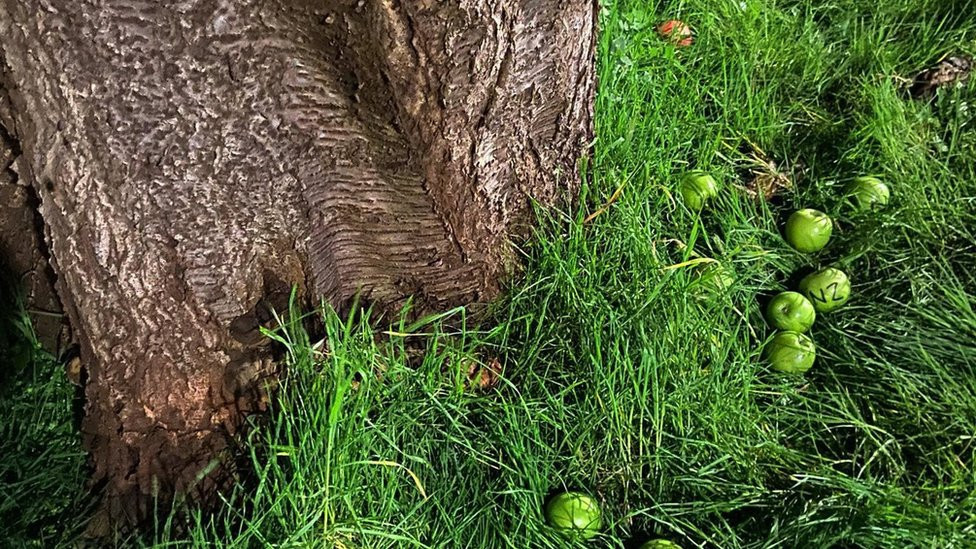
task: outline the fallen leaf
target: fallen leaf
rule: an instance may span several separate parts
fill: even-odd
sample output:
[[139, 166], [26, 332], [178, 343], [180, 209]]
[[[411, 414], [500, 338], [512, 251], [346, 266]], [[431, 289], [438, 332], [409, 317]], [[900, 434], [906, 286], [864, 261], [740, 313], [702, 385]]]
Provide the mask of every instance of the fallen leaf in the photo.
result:
[[64, 366], [65, 373], [69, 381], [76, 386], [82, 386], [82, 370], [83, 370], [81, 358], [79, 356], [75, 356], [66, 362]]
[[783, 192], [793, 188], [792, 180], [783, 173], [758, 173], [751, 181], [746, 183], [745, 188], [747, 195], [756, 200], [761, 198], [766, 201], [770, 201]]
[[669, 20], [659, 25], [657, 30], [661, 36], [673, 44], [680, 47], [686, 47], [692, 45], [694, 41], [693, 31], [687, 24], [679, 20]]
[[584, 219], [584, 224], [588, 224], [608, 210], [621, 196], [626, 182], [625, 182], [619, 187], [618, 187], [607, 202], [595, 212]]
[[498, 358], [494, 358], [486, 364], [483, 364], [471, 359], [467, 374], [468, 379], [472, 386], [482, 390], [487, 390], [493, 388], [498, 384], [503, 368], [501, 363]]
[[934, 66], [919, 73], [913, 80], [909, 93], [915, 99], [930, 97], [935, 93], [938, 88], [958, 83], [963, 84], [970, 78], [974, 63], [972, 57], [964, 56], [952, 56], [945, 59]]
[[783, 192], [793, 189], [793, 180], [789, 174], [779, 169], [777, 162], [771, 158], [755, 144], [746, 139], [751, 151], [748, 155], [749, 172], [751, 179], [745, 183], [744, 190], [749, 197], [755, 200], [761, 200], [769, 201]]

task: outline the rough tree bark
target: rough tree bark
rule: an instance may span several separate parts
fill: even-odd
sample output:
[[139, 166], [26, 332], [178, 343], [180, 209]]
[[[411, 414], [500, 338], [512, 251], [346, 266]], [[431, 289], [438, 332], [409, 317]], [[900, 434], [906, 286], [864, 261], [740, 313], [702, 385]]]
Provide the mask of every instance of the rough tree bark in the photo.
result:
[[[58, 299], [54, 289], [54, 274], [50, 267], [43, 239], [42, 221], [37, 210], [37, 195], [31, 187], [23, 185], [12, 168], [13, 161], [21, 154], [17, 144], [0, 123], [0, 279], [0, 317], [4, 317], [13, 312], [15, 295], [4, 295], [9, 285], [4, 281], [19, 282], [30, 314], [34, 330], [43, 346], [52, 353], [58, 353], [66, 336], [63, 332], [62, 316]], [[9, 111], [9, 106], [0, 95], [0, 121]], [[0, 329], [10, 329], [2, 323], [12, 319], [0, 318]], [[5, 343], [5, 336], [0, 333], [0, 346]], [[8, 372], [0, 372], [1, 381]]]
[[592, 136], [596, 2], [585, 0], [0, 0], [0, 95], [10, 108], [0, 110], [0, 123], [20, 154], [11, 169], [37, 195], [59, 294], [81, 348], [88, 375], [83, 433], [111, 516], [136, 521], [148, 514], [153, 496], [211, 489], [217, 473], [199, 476], [225, 450], [242, 417], [260, 403], [262, 379], [272, 372], [268, 350], [256, 335], [266, 303], [280, 306], [291, 287], [340, 305], [357, 293], [382, 307], [395, 308], [412, 295], [422, 311], [491, 299], [514, 262], [508, 239], [525, 235], [532, 199], [550, 205], [577, 189], [577, 164]]

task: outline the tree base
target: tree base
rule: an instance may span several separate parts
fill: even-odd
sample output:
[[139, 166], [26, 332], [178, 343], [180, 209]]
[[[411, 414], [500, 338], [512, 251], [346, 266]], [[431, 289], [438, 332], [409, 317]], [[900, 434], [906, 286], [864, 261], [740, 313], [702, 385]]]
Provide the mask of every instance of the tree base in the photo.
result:
[[304, 300], [324, 298], [338, 306], [354, 298], [394, 311], [411, 298], [420, 312], [493, 299], [516, 260], [508, 240], [527, 236], [533, 201], [547, 206], [574, 195], [578, 185], [577, 162], [592, 139], [596, 3], [555, 0], [452, 0], [443, 2], [255, 0], [170, 5], [109, 1], [98, 6], [64, 0], [40, 11], [15, 0], [0, 0], [1, 87], [10, 105], [0, 119], [23, 152], [13, 163], [23, 182], [36, 191], [62, 303], [79, 342], [87, 376], [84, 437], [95, 463], [94, 481], [106, 487], [106, 507], [113, 520], [138, 523], [150, 513], [153, 499], [215, 488], [220, 468], [209, 469], [240, 427], [243, 416], [263, 405], [263, 382], [275, 376], [271, 354], [258, 335], [265, 303], [279, 304], [293, 286]]

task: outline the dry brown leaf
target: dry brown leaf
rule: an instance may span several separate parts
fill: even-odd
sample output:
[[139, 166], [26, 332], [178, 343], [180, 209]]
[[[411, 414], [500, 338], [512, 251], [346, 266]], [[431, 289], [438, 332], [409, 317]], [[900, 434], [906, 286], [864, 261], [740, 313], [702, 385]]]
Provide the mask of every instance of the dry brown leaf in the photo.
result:
[[601, 215], [607, 212], [610, 208], [621, 196], [626, 182], [618, 187], [606, 203], [595, 212], [584, 219], [584, 224], [588, 224]]
[[783, 192], [793, 189], [793, 181], [789, 174], [780, 170], [776, 162], [767, 155], [755, 144], [747, 140], [752, 150], [749, 156], [749, 172], [753, 178], [744, 185], [745, 193], [755, 200], [762, 199], [766, 201], [771, 200]]
[[914, 79], [909, 92], [912, 97], [918, 99], [932, 96], [938, 88], [957, 83], [965, 83], [970, 77], [974, 63], [971, 57], [963, 55], [949, 57], [943, 60], [936, 65], [918, 74]]
[[750, 197], [756, 200], [761, 198], [766, 201], [769, 201], [780, 194], [785, 191], [791, 190], [793, 186], [791, 179], [787, 175], [780, 173], [759, 173], [749, 182], [745, 186], [746, 192]]
[[71, 383], [77, 386], [82, 386], [82, 373], [83, 368], [81, 359], [78, 355], [68, 360], [64, 365], [65, 374]]
[[487, 364], [483, 364], [471, 359], [468, 369], [467, 375], [472, 387], [482, 390], [487, 390], [493, 388], [498, 384], [503, 368], [501, 363], [498, 358], [492, 358]]

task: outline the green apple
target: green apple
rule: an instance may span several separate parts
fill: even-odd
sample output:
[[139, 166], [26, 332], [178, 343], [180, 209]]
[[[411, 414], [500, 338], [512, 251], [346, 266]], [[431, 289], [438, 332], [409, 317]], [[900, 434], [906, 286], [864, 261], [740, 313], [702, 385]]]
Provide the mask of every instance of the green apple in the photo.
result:
[[825, 313], [833, 311], [843, 306], [849, 299], [851, 292], [851, 284], [849, 279], [843, 271], [835, 268], [826, 268], [804, 277], [799, 284], [799, 291], [809, 299], [818, 313]]
[[885, 183], [876, 177], [863, 176], [854, 179], [847, 189], [845, 194], [848, 199], [859, 212], [882, 209], [890, 202], [890, 189]]
[[700, 210], [704, 205], [706, 201], [718, 195], [719, 186], [716, 180], [709, 174], [703, 171], [697, 170], [686, 173], [683, 177], [680, 184], [680, 192], [687, 206], [693, 210]]
[[816, 356], [816, 349], [812, 340], [805, 335], [797, 332], [785, 331], [775, 335], [765, 348], [765, 357], [774, 370], [784, 373], [799, 374], [806, 372], [813, 366]]
[[803, 333], [809, 330], [815, 321], [816, 311], [813, 304], [804, 296], [797, 292], [787, 291], [779, 294], [770, 301], [766, 310], [766, 318], [770, 325], [778, 329]]
[[807, 208], [796, 211], [788, 219], [785, 232], [787, 242], [799, 252], [810, 253], [819, 251], [827, 245], [832, 234], [833, 224], [831, 218], [821, 211]]
[[555, 496], [548, 503], [545, 510], [546, 518], [550, 525], [557, 529], [578, 535], [584, 539], [589, 539], [597, 535], [602, 526], [602, 513], [598, 504], [594, 498], [585, 494], [574, 492], [566, 492]]
[[736, 278], [733, 271], [721, 263], [706, 263], [698, 269], [698, 282], [699, 287], [714, 293], [724, 293], [736, 283]]
[[668, 540], [662, 539], [655, 539], [646, 542], [639, 547], [639, 549], [681, 549], [681, 547], [677, 544]]

